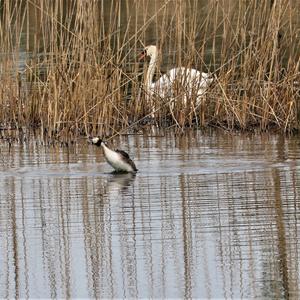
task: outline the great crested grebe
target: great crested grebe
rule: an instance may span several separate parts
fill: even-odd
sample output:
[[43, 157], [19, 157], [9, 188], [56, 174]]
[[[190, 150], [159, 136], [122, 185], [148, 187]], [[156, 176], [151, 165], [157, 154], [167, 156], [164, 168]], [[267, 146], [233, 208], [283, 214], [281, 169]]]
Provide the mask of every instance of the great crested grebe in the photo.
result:
[[181, 83], [185, 90], [185, 93], [183, 99], [184, 103], [187, 103], [187, 96], [196, 95], [196, 104], [199, 105], [201, 101], [201, 99], [205, 93], [209, 85], [213, 80], [209, 73], [201, 72], [195, 69], [191, 68], [179, 67], [171, 69], [167, 73], [160, 77], [157, 81], [153, 82], [153, 78], [157, 62], [158, 56], [158, 51], [156, 45], [150, 45], [145, 48], [141, 55], [140, 60], [146, 56], [150, 56], [150, 61], [146, 76], [145, 85], [146, 92], [148, 97], [153, 95], [157, 95], [163, 98], [168, 96], [173, 95], [174, 83], [177, 81]]
[[134, 163], [130, 158], [128, 154], [125, 151], [116, 149], [117, 150], [112, 150], [108, 148], [108, 147], [104, 141], [98, 137], [93, 137], [92, 139], [91, 137], [91, 142], [95, 145], [99, 147], [102, 147], [106, 161], [114, 168], [116, 172], [119, 172], [134, 173], [138, 171]]

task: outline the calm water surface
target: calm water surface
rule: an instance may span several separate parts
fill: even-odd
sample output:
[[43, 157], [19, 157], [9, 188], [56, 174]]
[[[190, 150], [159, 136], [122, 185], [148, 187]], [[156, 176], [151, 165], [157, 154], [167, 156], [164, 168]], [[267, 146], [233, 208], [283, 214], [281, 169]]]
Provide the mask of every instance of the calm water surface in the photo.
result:
[[44, 146], [39, 139], [24, 143], [15, 143], [10, 147], [8, 143], [1, 141], [0, 183], [0, 298], [76, 297], [121, 298], [161, 297], [234, 298], [288, 298], [300, 298], [299, 259], [300, 151], [299, 138], [274, 135], [232, 135], [224, 133], [204, 134], [193, 130], [180, 137], [171, 133], [159, 136], [129, 136], [114, 140], [114, 146], [129, 151], [139, 169], [137, 175], [113, 175], [110, 168], [104, 160], [100, 149], [83, 142], [70, 147]]

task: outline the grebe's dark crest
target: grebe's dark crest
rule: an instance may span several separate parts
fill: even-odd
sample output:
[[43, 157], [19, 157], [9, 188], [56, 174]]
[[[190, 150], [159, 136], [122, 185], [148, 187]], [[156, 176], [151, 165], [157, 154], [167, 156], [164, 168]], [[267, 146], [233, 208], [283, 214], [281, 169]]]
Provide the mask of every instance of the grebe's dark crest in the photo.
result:
[[102, 147], [104, 154], [105, 157], [108, 163], [114, 168], [116, 172], [121, 172], [134, 173], [138, 171], [134, 163], [130, 158], [128, 154], [125, 151], [116, 149], [117, 150], [111, 150], [106, 144], [103, 140], [98, 137], [93, 137], [95, 138], [91, 138], [92, 143], [98, 147]]

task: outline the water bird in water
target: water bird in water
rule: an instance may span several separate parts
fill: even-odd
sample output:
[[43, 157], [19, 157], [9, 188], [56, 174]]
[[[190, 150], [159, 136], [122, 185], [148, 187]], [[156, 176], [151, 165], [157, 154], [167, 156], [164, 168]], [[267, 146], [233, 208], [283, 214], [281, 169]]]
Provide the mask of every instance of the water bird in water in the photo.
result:
[[106, 144], [103, 140], [98, 137], [93, 137], [92, 139], [91, 137], [91, 142], [95, 145], [99, 147], [102, 147], [106, 161], [114, 168], [116, 172], [133, 173], [137, 172], [138, 170], [135, 165], [135, 163], [131, 160], [129, 156], [125, 151], [116, 149], [117, 150], [111, 150]]
[[150, 45], [145, 48], [141, 55], [140, 59], [142, 59], [146, 56], [150, 56], [150, 61], [146, 76], [145, 83], [145, 89], [148, 97], [153, 95], [157, 95], [163, 98], [171, 96], [174, 94], [174, 85], [177, 81], [184, 89], [183, 101], [186, 105], [187, 97], [196, 96], [196, 105], [199, 105], [202, 97], [206, 91], [208, 86], [213, 80], [210, 74], [203, 72], [201, 72], [195, 69], [182, 67], [174, 68], [170, 70], [156, 81], [153, 83], [153, 78], [155, 70], [157, 64], [158, 52], [156, 45]]

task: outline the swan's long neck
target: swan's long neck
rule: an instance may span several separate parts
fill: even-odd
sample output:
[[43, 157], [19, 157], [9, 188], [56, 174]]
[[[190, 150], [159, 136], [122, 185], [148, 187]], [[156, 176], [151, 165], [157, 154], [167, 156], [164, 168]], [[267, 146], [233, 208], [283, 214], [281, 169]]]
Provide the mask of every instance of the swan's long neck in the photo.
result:
[[151, 95], [151, 86], [153, 82], [153, 78], [155, 70], [155, 69], [157, 62], [157, 52], [154, 52], [151, 58], [147, 72], [146, 76], [146, 80], [145, 82], [147, 93], [148, 91]]

